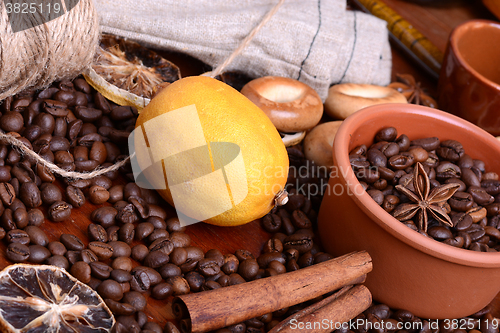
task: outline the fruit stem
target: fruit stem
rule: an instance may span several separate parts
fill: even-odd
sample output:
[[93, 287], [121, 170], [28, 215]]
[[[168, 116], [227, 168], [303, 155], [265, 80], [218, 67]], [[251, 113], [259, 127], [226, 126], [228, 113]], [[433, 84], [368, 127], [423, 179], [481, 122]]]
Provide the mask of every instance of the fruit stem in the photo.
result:
[[288, 196], [288, 192], [285, 190], [280, 190], [275, 196], [274, 200], [275, 202], [275, 207], [281, 206], [285, 205], [288, 201], [289, 200]]

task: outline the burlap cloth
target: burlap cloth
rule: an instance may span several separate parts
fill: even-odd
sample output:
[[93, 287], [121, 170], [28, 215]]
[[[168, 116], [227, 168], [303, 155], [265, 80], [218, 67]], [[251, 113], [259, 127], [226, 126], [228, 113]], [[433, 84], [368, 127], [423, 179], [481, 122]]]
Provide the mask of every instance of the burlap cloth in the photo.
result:
[[[246, 48], [226, 69], [242, 71], [251, 77], [271, 75], [295, 78], [312, 86], [324, 100], [330, 85], [343, 82], [385, 85], [390, 82], [391, 68], [391, 56], [386, 22], [364, 13], [346, 10], [346, 0], [286, 0], [269, 22], [261, 29]], [[150, 46], [186, 53], [214, 67], [223, 62], [275, 4], [275, 0], [95, 0], [102, 31], [133, 39]]]

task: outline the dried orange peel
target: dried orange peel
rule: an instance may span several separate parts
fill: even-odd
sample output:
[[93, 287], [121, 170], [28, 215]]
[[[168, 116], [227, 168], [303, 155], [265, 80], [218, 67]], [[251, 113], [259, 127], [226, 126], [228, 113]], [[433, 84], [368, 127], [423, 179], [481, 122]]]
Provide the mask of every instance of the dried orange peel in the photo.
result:
[[8, 333], [52, 332], [70, 332], [97, 333], [110, 332], [115, 322], [113, 315], [99, 295], [93, 290], [70, 275], [63, 269], [55, 266], [18, 264], [9, 266], [0, 273], [0, 331]]

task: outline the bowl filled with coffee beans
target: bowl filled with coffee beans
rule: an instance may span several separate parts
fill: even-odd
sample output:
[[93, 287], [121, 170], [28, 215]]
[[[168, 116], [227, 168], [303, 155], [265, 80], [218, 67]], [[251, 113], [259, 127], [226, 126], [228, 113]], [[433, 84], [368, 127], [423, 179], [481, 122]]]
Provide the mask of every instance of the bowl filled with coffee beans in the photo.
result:
[[345, 120], [336, 135], [333, 147], [333, 164], [318, 218], [319, 235], [326, 250], [335, 256], [358, 250], [367, 250], [373, 259], [373, 270], [368, 276], [366, 284], [371, 291], [374, 299], [395, 308], [405, 308], [423, 318], [447, 319], [463, 317], [475, 313], [488, 304], [500, 290], [500, 164], [500, 143], [492, 136], [478, 127], [460, 118], [441, 111], [411, 104], [386, 104], [365, 108]]

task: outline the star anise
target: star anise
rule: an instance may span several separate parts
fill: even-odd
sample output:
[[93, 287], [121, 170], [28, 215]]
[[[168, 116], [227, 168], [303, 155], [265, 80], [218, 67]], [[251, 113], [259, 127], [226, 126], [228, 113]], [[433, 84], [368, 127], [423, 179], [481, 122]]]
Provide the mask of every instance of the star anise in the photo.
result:
[[407, 203], [399, 205], [393, 212], [393, 216], [400, 221], [405, 221], [410, 219], [418, 213], [418, 229], [426, 232], [428, 224], [428, 212], [437, 220], [452, 227], [453, 224], [450, 218], [442, 206], [443, 202], [445, 202], [453, 196], [460, 186], [459, 184], [453, 183], [441, 185], [430, 190], [430, 183], [429, 178], [421, 163], [417, 162], [414, 169], [413, 182], [414, 190], [412, 191], [401, 185], [397, 185], [396, 189], [408, 197], [414, 203]]
[[434, 108], [437, 108], [437, 102], [425, 92], [423, 88], [421, 87], [420, 82], [416, 82], [414, 77], [409, 74], [396, 74], [397, 81], [392, 83], [387, 86], [392, 88], [403, 94], [407, 99], [408, 103], [414, 103], [412, 104], [422, 105]]

